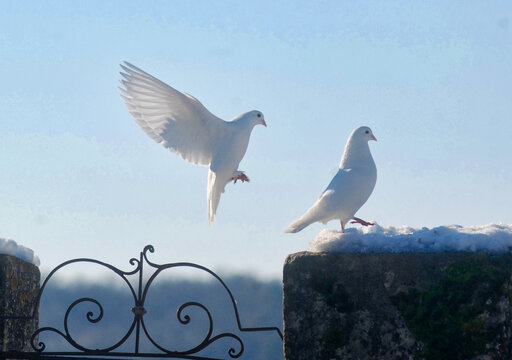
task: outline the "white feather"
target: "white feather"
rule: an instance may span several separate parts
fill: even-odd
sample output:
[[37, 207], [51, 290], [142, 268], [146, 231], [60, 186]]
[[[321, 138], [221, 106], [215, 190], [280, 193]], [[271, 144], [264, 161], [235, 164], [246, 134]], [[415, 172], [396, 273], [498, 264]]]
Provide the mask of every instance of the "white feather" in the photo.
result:
[[140, 69], [129, 63], [121, 66], [124, 71], [121, 75], [126, 79], [121, 82], [125, 89], [121, 88], [125, 102], [136, 122], [149, 137], [165, 146], [183, 158], [193, 163], [206, 166], [210, 164], [212, 155], [220, 134], [228, 128], [226, 122], [213, 115], [194, 97], [182, 93]]
[[216, 212], [220, 199], [221, 195], [224, 191], [227, 184], [230, 180], [230, 176], [219, 176], [219, 174], [209, 170], [208, 177], [207, 197], [208, 217], [208, 223], [209, 225], [213, 223], [216, 217]]

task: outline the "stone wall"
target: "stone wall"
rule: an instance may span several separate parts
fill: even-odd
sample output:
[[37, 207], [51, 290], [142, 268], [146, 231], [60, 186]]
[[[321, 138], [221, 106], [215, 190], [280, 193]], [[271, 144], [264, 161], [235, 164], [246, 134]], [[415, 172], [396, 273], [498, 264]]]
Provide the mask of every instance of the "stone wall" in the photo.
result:
[[38, 267], [30, 263], [24, 261], [12, 256], [0, 254], [0, 339], [2, 340], [1, 347], [1, 351], [28, 351], [32, 350], [28, 342], [32, 334], [37, 328], [37, 316], [32, 319], [33, 311], [33, 305], [39, 290], [40, 280], [40, 273]]
[[290, 255], [285, 262], [283, 277], [284, 287], [284, 339], [285, 356], [287, 360], [314, 359], [495, 359], [512, 359], [512, 255], [497, 256], [481, 253], [328, 254], [303, 252]]

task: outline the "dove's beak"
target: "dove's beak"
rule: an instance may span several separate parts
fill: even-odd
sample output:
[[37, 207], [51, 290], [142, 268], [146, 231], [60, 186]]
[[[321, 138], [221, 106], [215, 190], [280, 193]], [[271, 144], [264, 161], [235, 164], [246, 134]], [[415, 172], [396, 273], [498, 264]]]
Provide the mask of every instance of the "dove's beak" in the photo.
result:
[[266, 128], [267, 126], [267, 125], [265, 121], [263, 120], [262, 126], [263, 124]]
[[377, 139], [373, 134], [371, 139], [375, 141], [377, 141]]

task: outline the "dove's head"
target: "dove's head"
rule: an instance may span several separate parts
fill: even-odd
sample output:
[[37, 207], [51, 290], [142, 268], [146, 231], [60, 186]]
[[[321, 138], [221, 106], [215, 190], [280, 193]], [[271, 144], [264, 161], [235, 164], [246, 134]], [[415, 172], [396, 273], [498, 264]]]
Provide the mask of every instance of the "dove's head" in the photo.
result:
[[248, 123], [253, 126], [258, 125], [262, 125], [266, 127], [267, 126], [262, 112], [257, 110], [253, 110], [248, 112], [247, 112], [239, 116], [239, 119], [243, 121]]
[[351, 134], [345, 146], [345, 148], [340, 165], [340, 168], [349, 168], [354, 166], [358, 166], [366, 161], [373, 162], [368, 144], [369, 140], [377, 140], [372, 131], [369, 127], [365, 126], [360, 127], [355, 129]]
[[374, 136], [372, 131], [369, 127], [365, 126], [361, 126], [353, 131], [351, 138], [365, 140], [363, 141], [368, 141], [372, 140], [377, 141], [376, 137]]

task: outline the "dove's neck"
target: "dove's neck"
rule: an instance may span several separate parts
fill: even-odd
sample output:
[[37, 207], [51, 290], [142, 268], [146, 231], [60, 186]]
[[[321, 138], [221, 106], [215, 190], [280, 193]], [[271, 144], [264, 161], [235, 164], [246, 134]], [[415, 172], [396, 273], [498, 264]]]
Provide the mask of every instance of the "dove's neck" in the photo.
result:
[[256, 122], [251, 118], [247, 116], [241, 116], [236, 118], [230, 123], [232, 124], [239, 129], [244, 129], [244, 130], [249, 132], [250, 133], [256, 124]]
[[345, 148], [344, 153], [339, 166], [341, 169], [346, 168], [360, 167], [362, 166], [375, 167], [375, 164], [371, 154], [368, 142], [367, 140], [350, 139]]

